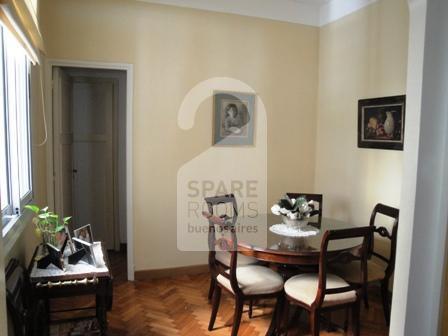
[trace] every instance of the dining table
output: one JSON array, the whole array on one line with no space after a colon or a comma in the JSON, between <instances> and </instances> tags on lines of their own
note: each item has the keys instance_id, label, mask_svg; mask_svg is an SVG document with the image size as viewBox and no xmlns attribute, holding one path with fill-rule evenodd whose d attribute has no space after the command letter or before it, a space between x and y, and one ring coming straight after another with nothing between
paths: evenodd
<instances>
[{"instance_id":1,"label":"dining table","mask_svg":"<svg viewBox=\"0 0 448 336\"><path fill-rule=\"evenodd\" d=\"M238 251L242 254L253 257L261 261L276 264L302 266L307 266L318 265L319 261L322 239L327 230L335 230L353 228L357 226L351 222L332 218L315 216L308 219L308 224L303 230L305 235L301 237L291 237L272 232L270 229L272 225L281 224L282 220L281 216L270 214L259 214L256 216L238 216L236 226L238 241ZM362 242L360 238L336 241L331 243L328 248L329 254L337 254L341 252L358 248Z\"/></svg>"}]
</instances>

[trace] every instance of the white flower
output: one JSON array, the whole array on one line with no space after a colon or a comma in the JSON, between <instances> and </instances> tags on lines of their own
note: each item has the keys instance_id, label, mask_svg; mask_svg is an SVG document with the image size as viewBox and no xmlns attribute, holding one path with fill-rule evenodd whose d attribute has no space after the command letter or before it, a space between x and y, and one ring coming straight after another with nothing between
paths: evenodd
<instances>
[{"instance_id":1,"label":"white flower","mask_svg":"<svg viewBox=\"0 0 448 336\"><path fill-rule=\"evenodd\" d=\"M289 211L291 210L289 210L285 208L280 208L281 215L282 214L286 215L291 212Z\"/></svg>"},{"instance_id":2,"label":"white flower","mask_svg":"<svg viewBox=\"0 0 448 336\"><path fill-rule=\"evenodd\" d=\"M294 198L293 199L292 197L291 202L293 206L296 202L296 199Z\"/></svg>"},{"instance_id":3,"label":"white flower","mask_svg":"<svg viewBox=\"0 0 448 336\"><path fill-rule=\"evenodd\" d=\"M271 207L271 212L276 215L281 215L280 209L281 209L279 205L277 204L275 204L275 205Z\"/></svg>"},{"instance_id":4,"label":"white flower","mask_svg":"<svg viewBox=\"0 0 448 336\"><path fill-rule=\"evenodd\" d=\"M291 219L294 220L296 220L298 216L298 213L289 212L287 216Z\"/></svg>"},{"instance_id":5,"label":"white flower","mask_svg":"<svg viewBox=\"0 0 448 336\"><path fill-rule=\"evenodd\" d=\"M299 209L300 212L302 213L306 213L310 211L311 210L308 204L309 203L303 202L305 203L300 204Z\"/></svg>"}]
</instances>

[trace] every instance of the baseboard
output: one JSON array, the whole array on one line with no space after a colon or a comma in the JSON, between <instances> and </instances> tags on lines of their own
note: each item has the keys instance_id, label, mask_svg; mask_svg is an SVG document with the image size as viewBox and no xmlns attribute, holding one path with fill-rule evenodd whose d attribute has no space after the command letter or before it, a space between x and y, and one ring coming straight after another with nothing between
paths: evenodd
<instances>
[{"instance_id":1,"label":"baseboard","mask_svg":"<svg viewBox=\"0 0 448 336\"><path fill-rule=\"evenodd\" d=\"M206 273L210 270L209 269L207 263L202 265L195 265L182 267L168 268L161 269L143 270L135 271L135 280L147 280L165 278L174 277L184 275L192 275Z\"/></svg>"}]
</instances>

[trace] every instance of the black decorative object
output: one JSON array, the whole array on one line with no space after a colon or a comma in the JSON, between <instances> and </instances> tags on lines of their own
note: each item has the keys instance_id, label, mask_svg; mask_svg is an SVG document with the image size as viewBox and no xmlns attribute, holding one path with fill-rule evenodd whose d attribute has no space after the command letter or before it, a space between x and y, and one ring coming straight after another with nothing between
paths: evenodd
<instances>
[{"instance_id":1,"label":"black decorative object","mask_svg":"<svg viewBox=\"0 0 448 336\"><path fill-rule=\"evenodd\" d=\"M68 239L67 235L62 245L61 249L59 249L51 244L48 243L44 245L47 250L47 254L41 258L37 260L37 267L43 269L47 268L50 264L52 264L59 268L59 269L64 270L64 262L63 253L67 244Z\"/></svg>"},{"instance_id":2,"label":"black decorative object","mask_svg":"<svg viewBox=\"0 0 448 336\"><path fill-rule=\"evenodd\" d=\"M363 148L375 148L382 149L403 150L405 117L405 107L406 95L358 100L358 147Z\"/></svg>"},{"instance_id":3,"label":"black decorative object","mask_svg":"<svg viewBox=\"0 0 448 336\"><path fill-rule=\"evenodd\" d=\"M77 238L72 238L73 241L75 245L77 251L76 253L80 251L84 251L84 255L77 261L84 259L90 264L94 266L96 266L95 258L93 250L93 244ZM82 253L78 254L81 255L81 254Z\"/></svg>"},{"instance_id":4,"label":"black decorative object","mask_svg":"<svg viewBox=\"0 0 448 336\"><path fill-rule=\"evenodd\" d=\"M83 259L86 254L86 252L83 247L82 249L80 249L68 256L68 262L69 264L74 265L78 263L79 261Z\"/></svg>"}]
</instances>

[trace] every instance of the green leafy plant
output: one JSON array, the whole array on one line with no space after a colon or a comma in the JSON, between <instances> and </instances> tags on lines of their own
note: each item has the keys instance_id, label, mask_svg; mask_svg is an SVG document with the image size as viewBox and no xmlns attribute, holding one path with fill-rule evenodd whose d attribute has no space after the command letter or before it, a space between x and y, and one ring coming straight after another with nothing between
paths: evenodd
<instances>
[{"instance_id":1,"label":"green leafy plant","mask_svg":"<svg viewBox=\"0 0 448 336\"><path fill-rule=\"evenodd\" d=\"M60 216L48 210L48 206L43 208L42 209L35 205L26 205L25 208L33 212L35 215L33 222L35 226L35 231L37 236L44 239L42 240L46 243L49 243L57 247L58 241L58 234L65 230L65 228L68 224L71 217L60 218Z\"/></svg>"}]
</instances>

